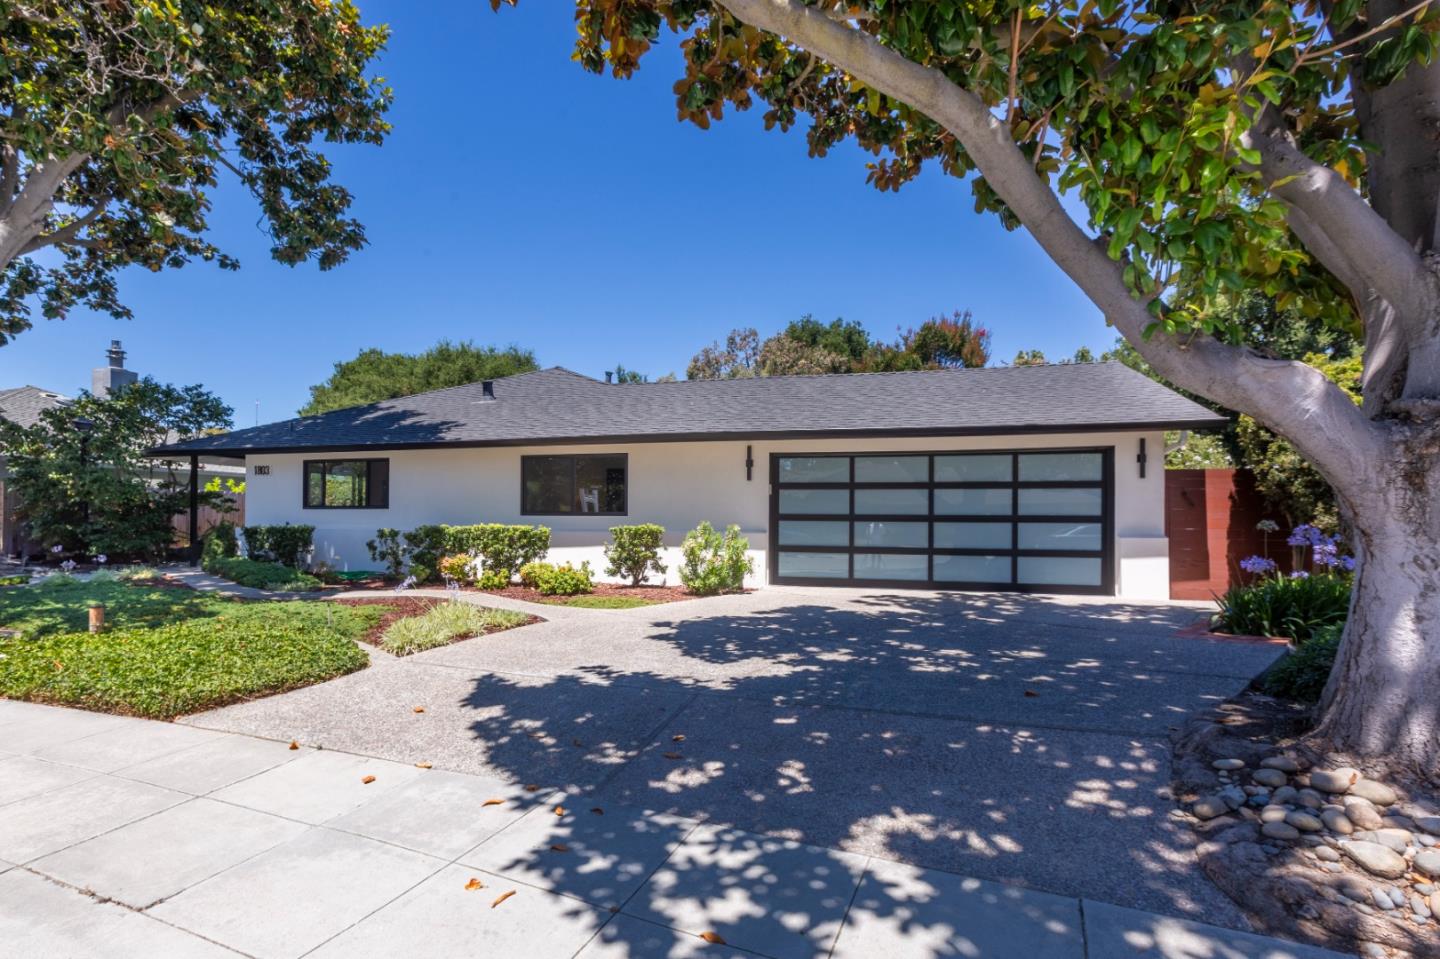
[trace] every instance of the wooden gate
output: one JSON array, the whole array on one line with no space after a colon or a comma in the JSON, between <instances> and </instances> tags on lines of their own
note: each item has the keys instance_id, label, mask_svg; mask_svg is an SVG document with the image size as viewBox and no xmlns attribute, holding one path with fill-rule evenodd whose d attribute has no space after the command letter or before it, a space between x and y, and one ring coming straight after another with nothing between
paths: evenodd
<instances>
[{"instance_id":1,"label":"wooden gate","mask_svg":"<svg viewBox=\"0 0 1440 959\"><path fill-rule=\"evenodd\" d=\"M1209 600L1241 582L1244 576L1238 565L1241 560L1251 555L1269 555L1285 572L1291 568L1291 552L1286 543L1287 530L1283 529L1283 520L1269 512L1248 471L1232 469L1189 469L1165 471L1166 534L1169 539L1171 595L1172 599ZM1268 517L1282 524L1282 530L1267 537L1255 527Z\"/></svg>"}]
</instances>

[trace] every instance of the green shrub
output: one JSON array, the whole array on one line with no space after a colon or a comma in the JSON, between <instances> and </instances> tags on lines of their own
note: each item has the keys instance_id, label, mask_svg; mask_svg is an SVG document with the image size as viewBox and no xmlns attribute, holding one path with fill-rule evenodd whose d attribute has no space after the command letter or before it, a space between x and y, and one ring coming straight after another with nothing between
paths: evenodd
<instances>
[{"instance_id":1,"label":"green shrub","mask_svg":"<svg viewBox=\"0 0 1440 959\"><path fill-rule=\"evenodd\" d=\"M463 584L470 584L476 579L475 572L478 565L476 558L468 554L450 554L443 557L438 564L440 574L447 579Z\"/></svg>"},{"instance_id":2,"label":"green shrub","mask_svg":"<svg viewBox=\"0 0 1440 959\"><path fill-rule=\"evenodd\" d=\"M439 562L444 555L452 550L447 549L447 527L437 524L429 524L418 527L403 534L408 554L408 574L413 577L420 583L432 582L439 577Z\"/></svg>"},{"instance_id":3,"label":"green shrub","mask_svg":"<svg viewBox=\"0 0 1440 959\"><path fill-rule=\"evenodd\" d=\"M681 546L683 558L679 572L681 581L689 591L698 595L711 595L742 590L745 576L754 570L753 560L747 556L748 542L737 525L728 526L722 535L714 529L708 521L703 521L698 527L687 534Z\"/></svg>"},{"instance_id":4,"label":"green shrub","mask_svg":"<svg viewBox=\"0 0 1440 959\"><path fill-rule=\"evenodd\" d=\"M245 526L243 530L249 558L257 561L278 563L297 570L304 565L313 544L314 525L282 525Z\"/></svg>"},{"instance_id":5,"label":"green shrub","mask_svg":"<svg viewBox=\"0 0 1440 959\"><path fill-rule=\"evenodd\" d=\"M522 613L476 606L462 601L447 601L436 604L423 614L398 620L386 629L381 641L382 648L396 655L405 655L447 644L456 640L525 624L530 618Z\"/></svg>"},{"instance_id":6,"label":"green shrub","mask_svg":"<svg viewBox=\"0 0 1440 959\"><path fill-rule=\"evenodd\" d=\"M403 579L409 552L401 540L401 533L395 528L381 528L377 530L375 538L367 541L366 546L372 560L384 563L387 576L392 579Z\"/></svg>"},{"instance_id":7,"label":"green shrub","mask_svg":"<svg viewBox=\"0 0 1440 959\"><path fill-rule=\"evenodd\" d=\"M235 525L228 521L221 521L205 534L202 543L201 560L202 568L211 560L233 557L238 555L238 544Z\"/></svg>"},{"instance_id":8,"label":"green shrub","mask_svg":"<svg viewBox=\"0 0 1440 959\"><path fill-rule=\"evenodd\" d=\"M660 550L663 545L664 528L656 523L611 527L612 543L605 546L604 552L608 565L605 571L607 575L627 578L633 586L640 586L650 572L662 576L667 569L660 559Z\"/></svg>"},{"instance_id":9,"label":"green shrub","mask_svg":"<svg viewBox=\"0 0 1440 959\"><path fill-rule=\"evenodd\" d=\"M30 577L28 575L13 575L0 577L0 586L19 586L29 584Z\"/></svg>"},{"instance_id":10,"label":"green shrub","mask_svg":"<svg viewBox=\"0 0 1440 959\"><path fill-rule=\"evenodd\" d=\"M542 559L550 548L550 530L545 527L522 525L480 524L476 525L446 527L446 552L466 553L479 557L484 572L503 575L507 584L518 572L522 566Z\"/></svg>"},{"instance_id":11,"label":"green shrub","mask_svg":"<svg viewBox=\"0 0 1440 959\"><path fill-rule=\"evenodd\" d=\"M1330 675L1337 655L1344 623L1335 623L1320 629L1309 639L1299 644L1294 652L1279 661L1261 677L1260 688L1270 695L1306 703L1318 702Z\"/></svg>"},{"instance_id":12,"label":"green shrub","mask_svg":"<svg viewBox=\"0 0 1440 959\"><path fill-rule=\"evenodd\" d=\"M243 586L270 591L300 591L318 589L322 582L315 577L278 563L265 562L244 558L234 557L213 560L210 565L205 567L206 571Z\"/></svg>"},{"instance_id":13,"label":"green shrub","mask_svg":"<svg viewBox=\"0 0 1440 959\"><path fill-rule=\"evenodd\" d=\"M119 580L133 583L150 581L161 577L160 572L152 566L136 565L117 567L114 571Z\"/></svg>"},{"instance_id":14,"label":"green shrub","mask_svg":"<svg viewBox=\"0 0 1440 959\"><path fill-rule=\"evenodd\" d=\"M502 572L497 571L485 570L480 575L476 581L476 586L483 590L497 590L504 589L510 585L510 578Z\"/></svg>"},{"instance_id":15,"label":"green shrub","mask_svg":"<svg viewBox=\"0 0 1440 959\"><path fill-rule=\"evenodd\" d=\"M577 568L568 563L559 565L542 562L530 562L520 569L520 578L523 583L538 590L542 595L554 595L569 596L593 592L592 572L587 561Z\"/></svg>"},{"instance_id":16,"label":"green shrub","mask_svg":"<svg viewBox=\"0 0 1440 959\"><path fill-rule=\"evenodd\" d=\"M1233 588L1217 601L1220 609L1213 619L1213 627L1224 632L1246 635L1282 636L1303 643L1327 626L1344 622L1347 616L1351 590L1350 577L1325 574L1302 578L1270 577L1253 584Z\"/></svg>"}]
</instances>

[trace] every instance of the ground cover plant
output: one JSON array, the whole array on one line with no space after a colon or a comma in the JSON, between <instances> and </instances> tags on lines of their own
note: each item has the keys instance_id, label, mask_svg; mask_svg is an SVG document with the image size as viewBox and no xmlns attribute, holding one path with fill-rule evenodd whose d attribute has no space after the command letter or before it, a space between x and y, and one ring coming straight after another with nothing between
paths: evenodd
<instances>
[{"instance_id":1,"label":"ground cover plant","mask_svg":"<svg viewBox=\"0 0 1440 959\"><path fill-rule=\"evenodd\" d=\"M318 578L280 563L259 561L240 557L214 558L204 564L205 571L229 580L239 585L269 591L305 591L319 589L322 584Z\"/></svg>"},{"instance_id":2,"label":"ground cover plant","mask_svg":"<svg viewBox=\"0 0 1440 959\"><path fill-rule=\"evenodd\" d=\"M0 639L0 696L155 718L171 718L242 699L299 688L365 667L369 656L354 643L379 619L380 611L318 602L246 602L149 582L104 581L95 583L57 579L54 583L0 592L0 627L17 630L21 635ZM100 634L87 633L88 605L97 602L105 605L107 628Z\"/></svg>"},{"instance_id":3,"label":"ground cover plant","mask_svg":"<svg viewBox=\"0 0 1440 959\"><path fill-rule=\"evenodd\" d=\"M422 612L395 620L381 634L379 646L398 657L441 646L464 639L525 625L535 620L532 616L514 611L483 607L456 600L435 602Z\"/></svg>"}]
</instances>

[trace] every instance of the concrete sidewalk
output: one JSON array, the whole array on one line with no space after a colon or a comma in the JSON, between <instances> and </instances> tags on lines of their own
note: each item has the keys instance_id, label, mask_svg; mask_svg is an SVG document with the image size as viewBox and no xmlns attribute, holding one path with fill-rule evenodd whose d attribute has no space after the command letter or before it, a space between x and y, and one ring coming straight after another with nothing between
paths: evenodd
<instances>
[{"instance_id":1,"label":"concrete sidewalk","mask_svg":"<svg viewBox=\"0 0 1440 959\"><path fill-rule=\"evenodd\" d=\"M203 729L0 700L0 957L389 957L398 955L608 959L676 959L717 956L1020 959L1320 959L1335 953L1085 900L1046 894L637 809L493 779Z\"/></svg>"}]
</instances>

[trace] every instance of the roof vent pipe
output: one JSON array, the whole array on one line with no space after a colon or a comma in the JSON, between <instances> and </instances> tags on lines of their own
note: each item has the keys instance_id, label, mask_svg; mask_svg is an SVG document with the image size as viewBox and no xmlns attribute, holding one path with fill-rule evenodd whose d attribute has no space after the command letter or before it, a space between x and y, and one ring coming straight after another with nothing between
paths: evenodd
<instances>
[{"instance_id":1,"label":"roof vent pipe","mask_svg":"<svg viewBox=\"0 0 1440 959\"><path fill-rule=\"evenodd\" d=\"M485 380L481 382L483 399L488 400L495 400L494 380Z\"/></svg>"},{"instance_id":2,"label":"roof vent pipe","mask_svg":"<svg viewBox=\"0 0 1440 959\"><path fill-rule=\"evenodd\" d=\"M608 384L613 383L613 379L614 371L605 371L605 382Z\"/></svg>"}]
</instances>

